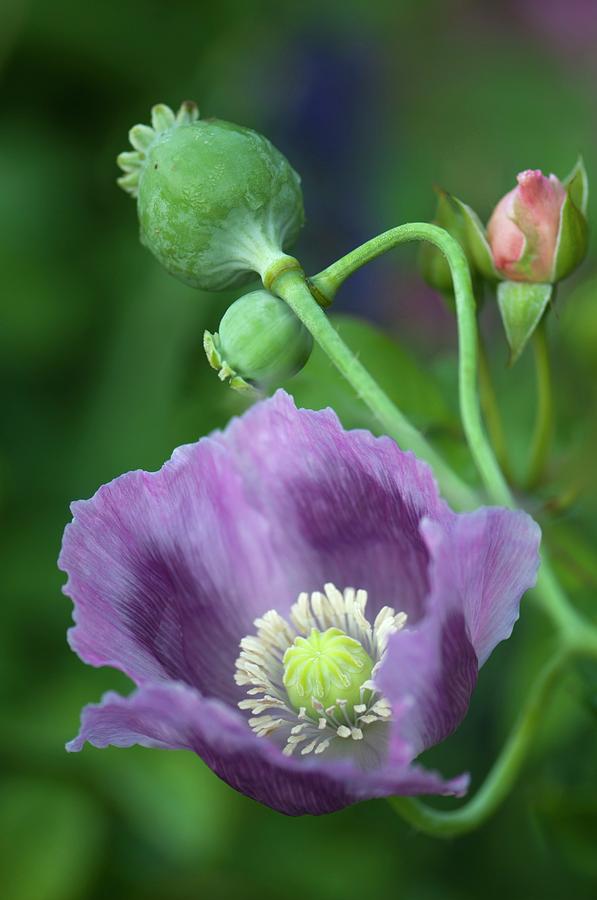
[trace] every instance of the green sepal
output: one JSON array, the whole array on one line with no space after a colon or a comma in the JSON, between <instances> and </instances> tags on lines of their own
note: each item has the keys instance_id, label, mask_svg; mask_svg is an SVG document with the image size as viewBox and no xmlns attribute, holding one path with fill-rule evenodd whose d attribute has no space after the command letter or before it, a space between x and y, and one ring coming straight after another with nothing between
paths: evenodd
<instances>
[{"instance_id":1,"label":"green sepal","mask_svg":"<svg viewBox=\"0 0 597 900\"><path fill-rule=\"evenodd\" d=\"M498 303L510 350L510 365L514 364L520 356L533 332L539 323L552 296L553 284L523 282L503 281L498 285L497 294Z\"/></svg>"},{"instance_id":2,"label":"green sepal","mask_svg":"<svg viewBox=\"0 0 597 900\"><path fill-rule=\"evenodd\" d=\"M204 332L203 346L209 363L214 370L219 371L222 366L222 359L219 347L219 338L217 333L213 334L206 330Z\"/></svg>"},{"instance_id":3,"label":"green sepal","mask_svg":"<svg viewBox=\"0 0 597 900\"><path fill-rule=\"evenodd\" d=\"M494 265L493 258L484 227L476 212L469 206L457 198L452 197L462 216L466 245L467 255L472 262L474 268L485 278L492 281L499 280L500 276Z\"/></svg>"},{"instance_id":4,"label":"green sepal","mask_svg":"<svg viewBox=\"0 0 597 900\"><path fill-rule=\"evenodd\" d=\"M581 157L564 183L567 193L561 212L557 244L552 273L552 281L557 282L571 273L582 261L587 252L588 242L588 225L586 217L586 213L588 198L588 177Z\"/></svg>"},{"instance_id":5,"label":"green sepal","mask_svg":"<svg viewBox=\"0 0 597 900\"><path fill-rule=\"evenodd\" d=\"M229 387L236 391L252 397L259 398L263 396L261 392L253 385L246 381L240 375L234 375L228 380Z\"/></svg>"},{"instance_id":6,"label":"green sepal","mask_svg":"<svg viewBox=\"0 0 597 900\"><path fill-rule=\"evenodd\" d=\"M589 184L588 177L583 158L579 155L578 159L574 167L567 177L564 179L563 184L572 200L579 211L586 217L587 215L589 191Z\"/></svg>"},{"instance_id":7,"label":"green sepal","mask_svg":"<svg viewBox=\"0 0 597 900\"><path fill-rule=\"evenodd\" d=\"M229 387L239 392L257 397L261 396L260 392L252 385L235 372L222 357L220 347L219 335L216 333L212 334L206 330L204 334L203 346L210 366L218 372L218 376L221 381L228 383Z\"/></svg>"}]
</instances>

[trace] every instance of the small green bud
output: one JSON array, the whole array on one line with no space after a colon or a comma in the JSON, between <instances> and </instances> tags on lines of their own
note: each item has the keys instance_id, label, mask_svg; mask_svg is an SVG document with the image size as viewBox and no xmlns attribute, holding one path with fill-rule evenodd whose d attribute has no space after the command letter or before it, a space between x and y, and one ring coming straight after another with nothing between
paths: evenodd
<instances>
[{"instance_id":1,"label":"small green bud","mask_svg":"<svg viewBox=\"0 0 597 900\"><path fill-rule=\"evenodd\" d=\"M241 297L230 306L222 318L218 333L212 335L205 331L204 345L209 362L219 373L220 380L228 380L231 387L240 390L249 390L253 387L263 388L278 383L298 372L306 364L312 349L312 337L286 303L265 290L257 290Z\"/></svg>"},{"instance_id":2,"label":"small green bud","mask_svg":"<svg viewBox=\"0 0 597 900\"><path fill-rule=\"evenodd\" d=\"M351 709L362 702L361 686L371 678L373 662L360 643L337 628L332 627L323 632L313 629L307 638L299 636L286 651L283 658L284 669L283 680L290 702L296 709L305 708L308 715L314 718L318 718L318 711L313 705L313 698L325 709L335 705L339 701L345 701Z\"/></svg>"},{"instance_id":3,"label":"small green bud","mask_svg":"<svg viewBox=\"0 0 597 900\"><path fill-rule=\"evenodd\" d=\"M437 187L438 200L434 223L445 229L459 242L465 253L470 267L473 280L477 280L481 276L493 281L498 277L491 258L491 252L485 236L483 227L475 212L460 200ZM419 261L421 273L428 284L444 294L453 303L453 288L451 272L447 260L438 248L427 242L421 246Z\"/></svg>"},{"instance_id":4,"label":"small green bud","mask_svg":"<svg viewBox=\"0 0 597 900\"><path fill-rule=\"evenodd\" d=\"M195 103L185 102L177 114L162 103L152 108L152 126L135 125L128 134L135 151L120 154L117 161L126 174L117 183L137 199L142 241L169 272L192 286L206 290L221 290L245 283L257 273L263 277L270 267L279 260L289 259L282 251L296 239L304 220L300 178L282 154L264 137L249 129L216 119L201 120Z\"/></svg>"},{"instance_id":5,"label":"small green bud","mask_svg":"<svg viewBox=\"0 0 597 900\"><path fill-rule=\"evenodd\" d=\"M448 263L442 252L429 242L422 242L419 254L419 268L425 281L436 290L450 297L453 293L452 277ZM438 198L436 213L432 223L445 229L462 244L466 248L465 233L461 215L455 203L448 193L436 187Z\"/></svg>"}]
</instances>

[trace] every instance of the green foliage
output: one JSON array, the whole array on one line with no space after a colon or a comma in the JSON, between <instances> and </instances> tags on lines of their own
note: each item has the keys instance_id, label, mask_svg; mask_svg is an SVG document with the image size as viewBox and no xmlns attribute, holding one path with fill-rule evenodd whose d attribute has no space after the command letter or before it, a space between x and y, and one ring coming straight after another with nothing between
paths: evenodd
<instances>
[{"instance_id":1,"label":"green foliage","mask_svg":"<svg viewBox=\"0 0 597 900\"><path fill-rule=\"evenodd\" d=\"M0 864L3 900L31 900L36 897L45 900L69 900L81 896L82 891L87 887L99 862L102 845L104 823L89 801L71 786L26 776L4 784L0 790Z\"/></svg>"}]
</instances>

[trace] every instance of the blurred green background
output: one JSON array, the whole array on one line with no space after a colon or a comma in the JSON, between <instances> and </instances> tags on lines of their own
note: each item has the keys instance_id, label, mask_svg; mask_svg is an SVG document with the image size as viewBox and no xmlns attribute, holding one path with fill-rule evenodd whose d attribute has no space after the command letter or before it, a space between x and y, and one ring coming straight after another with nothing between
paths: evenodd
<instances>
[{"instance_id":1,"label":"blurred green background","mask_svg":"<svg viewBox=\"0 0 597 900\"><path fill-rule=\"evenodd\" d=\"M365 238L400 222L433 217L433 184L440 184L473 205L485 218L521 168L539 167L565 176L582 150L591 178L597 175L597 5L589 0L511 0L499 4L446 0L331 0L296 4L224 0L211 4L141 0L88 4L3 1L0 17L0 359L2 403L0 458L2 625L1 637L0 896L3 900L185 900L198 897L323 898L397 897L415 900L494 898L591 898L597 892L597 672L574 671L562 683L517 789L487 826L466 838L444 844L415 834L380 800L322 818L287 819L231 791L191 754L133 749L64 753L63 744L77 732L79 709L108 689L131 689L118 672L86 668L65 646L71 611L55 562L71 499L90 496L99 484L130 468L157 468L176 446L222 425L242 406L206 365L201 346L203 328L215 329L231 297L202 295L171 280L138 243L134 204L115 185L115 159L133 122L147 121L151 104L195 98L205 113L255 127L275 141L303 176L308 223L296 254L315 272ZM597 267L593 250L579 274L563 286L550 322L559 422L548 482L525 504L542 523L563 580L579 604L595 609L597 558L595 493L597 333ZM471 476L455 406L455 327L440 298L420 282L413 249L403 249L356 276L337 298L338 313L367 319L367 327L344 317L340 327L409 415ZM499 648L484 670L469 716L458 733L430 756L448 776L469 769L477 786L500 747L539 665L553 643L551 631L530 598L512 640ZM490 298L482 316L515 467L520 469L528 444L535 403L531 353L510 371L502 331ZM290 387L305 406L335 405L348 425L372 423L318 354Z\"/></svg>"}]
</instances>

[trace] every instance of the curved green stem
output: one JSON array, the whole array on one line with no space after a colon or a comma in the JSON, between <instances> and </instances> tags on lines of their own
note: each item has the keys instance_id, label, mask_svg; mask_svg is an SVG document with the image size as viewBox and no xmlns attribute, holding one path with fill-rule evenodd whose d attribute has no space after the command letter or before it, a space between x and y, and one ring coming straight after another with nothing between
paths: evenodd
<instances>
[{"instance_id":1,"label":"curved green stem","mask_svg":"<svg viewBox=\"0 0 597 900\"><path fill-rule=\"evenodd\" d=\"M448 838L458 836L476 828L491 816L506 797L519 774L545 710L554 693L563 671L570 660L575 657L589 657L597 660L597 631L593 629L569 632L561 647L546 664L533 684L522 712L499 756L483 783L471 800L457 810L449 811L436 810L415 799L407 797L393 797L389 801L395 810L416 829L432 836Z\"/></svg>"},{"instance_id":2,"label":"curved green stem","mask_svg":"<svg viewBox=\"0 0 597 900\"><path fill-rule=\"evenodd\" d=\"M570 655L568 648L556 654L546 665L534 683L523 710L508 740L483 784L471 800L455 811L438 811L410 797L394 797L389 801L396 811L417 830L436 837L452 837L471 831L492 815L507 795L516 780L553 690Z\"/></svg>"},{"instance_id":3,"label":"curved green stem","mask_svg":"<svg viewBox=\"0 0 597 900\"><path fill-rule=\"evenodd\" d=\"M471 453L491 499L498 504L514 506L513 499L486 435L481 418L477 389L477 342L476 307L467 259L461 246L449 233L440 227L425 223L409 223L390 230L376 237L357 248L313 278L312 283L324 296L332 297L346 278L363 265L402 243L425 240L436 246L445 255L452 275L456 306L459 342L459 397L462 422Z\"/></svg>"},{"instance_id":4,"label":"curved green stem","mask_svg":"<svg viewBox=\"0 0 597 900\"><path fill-rule=\"evenodd\" d=\"M271 279L270 289L285 300L386 430L403 446L430 462L446 495L460 508L466 508L478 501L477 495L461 481L385 394L339 336L314 298L313 293L321 300L330 301L343 281L359 267L400 243L416 240L429 240L443 252L449 263L454 284L459 334L459 397L464 430L470 449L492 501L514 507L514 501L484 431L477 394L477 334L475 304L467 261L459 244L442 228L422 223L401 226L376 237L311 279L312 292L299 268L288 269ZM562 634L563 648L547 665L535 683L520 719L483 785L472 800L459 809L451 812L436 811L411 798L392 798L393 805L404 818L419 829L436 836L449 836L463 833L477 826L491 814L508 793L522 765L552 688L566 661L572 655L585 652L597 658L597 630L583 620L570 605L553 574L545 552L535 591Z\"/></svg>"},{"instance_id":5,"label":"curved green stem","mask_svg":"<svg viewBox=\"0 0 597 900\"><path fill-rule=\"evenodd\" d=\"M477 500L475 494L451 469L429 444L423 436L399 410L341 338L311 294L303 273L296 268L283 271L271 284L270 289L287 302L333 363L352 386L356 393L373 413L386 432L396 440L402 448L411 450L432 466L446 496L459 508L474 508Z\"/></svg>"},{"instance_id":6,"label":"curved green stem","mask_svg":"<svg viewBox=\"0 0 597 900\"><path fill-rule=\"evenodd\" d=\"M428 240L440 249L448 261L453 279L459 338L459 399L465 435L475 462L491 500L500 505L515 507L515 502L490 445L482 423L477 393L478 337L474 296L466 257L458 242L442 228L424 223L402 225L390 230L370 240L318 274L311 281L320 293L331 300L342 283L358 268L401 243L417 240ZM568 630L575 629L582 620L568 601L553 575L545 549L535 593L556 626Z\"/></svg>"},{"instance_id":7,"label":"curved green stem","mask_svg":"<svg viewBox=\"0 0 597 900\"><path fill-rule=\"evenodd\" d=\"M531 448L529 467L525 486L530 490L537 486L543 474L550 447L553 428L553 411L549 354L547 342L545 316L533 334L532 338L537 385L537 412Z\"/></svg>"}]
</instances>

